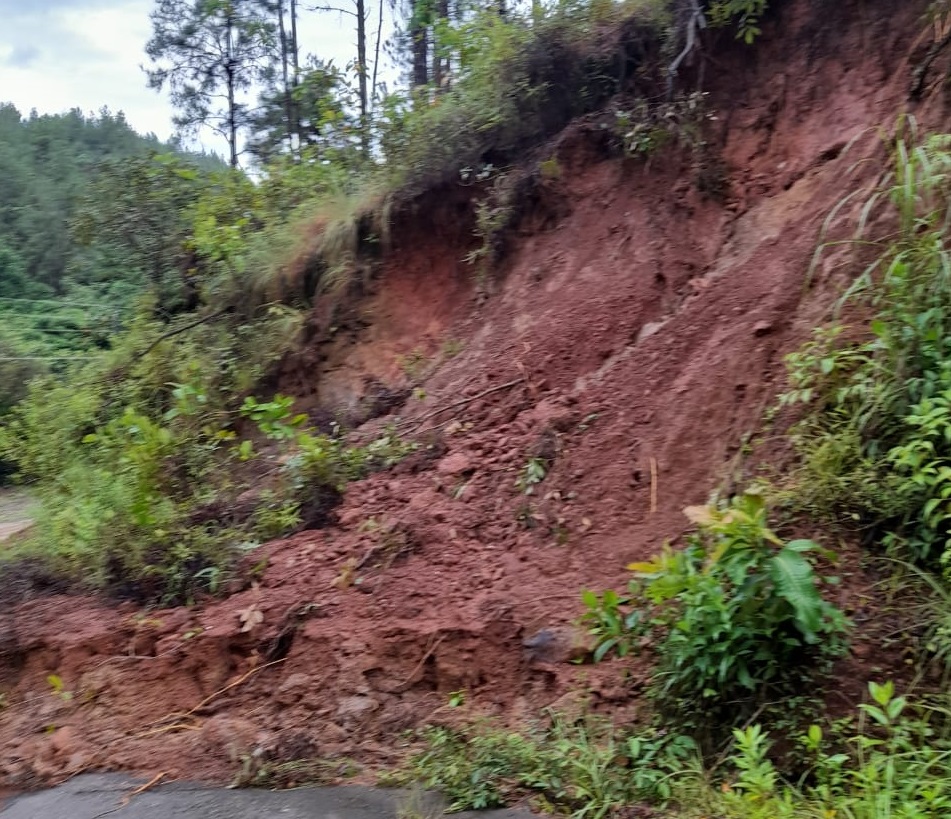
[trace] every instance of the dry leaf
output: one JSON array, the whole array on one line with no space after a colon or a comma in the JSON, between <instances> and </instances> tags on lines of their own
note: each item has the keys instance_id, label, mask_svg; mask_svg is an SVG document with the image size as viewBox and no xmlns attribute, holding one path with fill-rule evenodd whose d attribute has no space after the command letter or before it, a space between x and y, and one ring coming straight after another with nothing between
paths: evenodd
<instances>
[{"instance_id":1,"label":"dry leaf","mask_svg":"<svg viewBox=\"0 0 951 819\"><path fill-rule=\"evenodd\" d=\"M257 625L263 623L264 617L263 613L256 605L252 604L251 606L238 612L239 618L242 624L241 633L252 631Z\"/></svg>"},{"instance_id":2,"label":"dry leaf","mask_svg":"<svg viewBox=\"0 0 951 819\"><path fill-rule=\"evenodd\" d=\"M709 506L688 506L683 511L684 515L693 523L697 525L708 525L714 522L712 511Z\"/></svg>"},{"instance_id":3,"label":"dry leaf","mask_svg":"<svg viewBox=\"0 0 951 819\"><path fill-rule=\"evenodd\" d=\"M353 585L356 581L355 577L357 566L359 561L355 558L350 558L344 563L338 576L332 581L332 585L339 589L344 589Z\"/></svg>"}]
</instances>

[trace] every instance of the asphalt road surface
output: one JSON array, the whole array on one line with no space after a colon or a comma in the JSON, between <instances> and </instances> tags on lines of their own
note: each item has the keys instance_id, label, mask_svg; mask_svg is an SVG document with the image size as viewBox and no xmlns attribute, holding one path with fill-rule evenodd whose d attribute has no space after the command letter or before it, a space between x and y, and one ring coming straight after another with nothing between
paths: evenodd
<instances>
[{"instance_id":1,"label":"asphalt road surface","mask_svg":"<svg viewBox=\"0 0 951 819\"><path fill-rule=\"evenodd\" d=\"M3 819L165 819L192 817L199 819L365 819L436 819L442 814L439 799L430 795L355 786L308 788L280 791L218 789L187 783L160 785L133 796L133 790L145 783L117 774L81 775L56 788L17 797L7 803L0 812ZM533 814L522 810L499 810L452 816L485 819L533 819Z\"/></svg>"}]
</instances>

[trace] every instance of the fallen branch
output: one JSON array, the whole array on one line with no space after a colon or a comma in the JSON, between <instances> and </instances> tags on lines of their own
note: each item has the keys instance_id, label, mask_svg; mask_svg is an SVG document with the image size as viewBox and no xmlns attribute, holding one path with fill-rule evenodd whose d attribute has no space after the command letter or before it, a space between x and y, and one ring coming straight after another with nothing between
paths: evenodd
<instances>
[{"instance_id":1,"label":"fallen branch","mask_svg":"<svg viewBox=\"0 0 951 819\"><path fill-rule=\"evenodd\" d=\"M160 336L148 346L141 356L147 355L163 341L167 339L208 322L225 314L231 311L232 307L228 307L210 314L200 319L167 332Z\"/></svg>"},{"instance_id":2,"label":"fallen branch","mask_svg":"<svg viewBox=\"0 0 951 819\"><path fill-rule=\"evenodd\" d=\"M125 808L129 803L133 797L142 793L158 784L166 774L164 771L155 776L147 783L137 788L123 798L116 807L95 815L92 819L99 819L117 813Z\"/></svg>"},{"instance_id":3,"label":"fallen branch","mask_svg":"<svg viewBox=\"0 0 951 819\"><path fill-rule=\"evenodd\" d=\"M127 795L121 800L120 807L124 807L136 796L150 789L156 785L165 777L166 773L164 772L160 772L153 777L150 781L137 788Z\"/></svg>"},{"instance_id":4,"label":"fallen branch","mask_svg":"<svg viewBox=\"0 0 951 819\"><path fill-rule=\"evenodd\" d=\"M171 733L179 731L197 730L201 730L201 724L195 723L174 722L174 723L160 727L150 729L135 735L134 739L140 739L164 733Z\"/></svg>"},{"instance_id":5,"label":"fallen branch","mask_svg":"<svg viewBox=\"0 0 951 819\"><path fill-rule=\"evenodd\" d=\"M185 712L173 712L151 723L150 726L156 726L161 723L172 720L179 724L182 720L190 718L216 698L242 684L254 675L265 669L284 662L283 658L253 668L234 681L204 698L196 706Z\"/></svg>"},{"instance_id":6,"label":"fallen branch","mask_svg":"<svg viewBox=\"0 0 951 819\"><path fill-rule=\"evenodd\" d=\"M431 647L427 649L422 658L406 680L395 689L397 693L401 693L412 684L416 675L423 667L425 663L443 641L447 635L443 634L435 641Z\"/></svg>"},{"instance_id":7,"label":"fallen branch","mask_svg":"<svg viewBox=\"0 0 951 819\"><path fill-rule=\"evenodd\" d=\"M525 382L525 378L521 377L485 390L473 396L462 399L440 408L435 409L415 419L409 420L397 425L397 430L405 426L407 431L412 431L417 429L426 421L444 412L449 411L468 404L479 399L489 395L512 387Z\"/></svg>"}]
</instances>

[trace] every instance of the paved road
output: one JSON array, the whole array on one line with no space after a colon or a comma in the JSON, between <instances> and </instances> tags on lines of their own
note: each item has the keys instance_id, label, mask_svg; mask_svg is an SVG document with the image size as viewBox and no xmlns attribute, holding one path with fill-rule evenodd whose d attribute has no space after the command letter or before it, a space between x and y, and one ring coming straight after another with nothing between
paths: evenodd
<instances>
[{"instance_id":1,"label":"paved road","mask_svg":"<svg viewBox=\"0 0 951 819\"><path fill-rule=\"evenodd\" d=\"M135 796L123 805L123 800L143 782L116 774L95 774L76 777L58 788L19 797L8 803L0 813L3 819L163 819L194 816L198 819L359 819L435 819L441 814L439 801L432 796L414 797L407 792L352 786L269 791L214 789L187 783L174 783L156 787ZM453 815L472 819L535 819L528 811L507 810Z\"/></svg>"},{"instance_id":2,"label":"paved road","mask_svg":"<svg viewBox=\"0 0 951 819\"><path fill-rule=\"evenodd\" d=\"M0 542L19 532L28 528L32 525L31 514L36 505L34 500L24 491L10 489L0 489Z\"/></svg>"}]
</instances>

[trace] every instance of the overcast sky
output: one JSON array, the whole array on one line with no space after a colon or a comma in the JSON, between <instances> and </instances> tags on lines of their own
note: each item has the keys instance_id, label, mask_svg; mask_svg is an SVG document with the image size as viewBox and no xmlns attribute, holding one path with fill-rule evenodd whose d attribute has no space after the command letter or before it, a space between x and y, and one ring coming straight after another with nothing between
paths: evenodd
<instances>
[{"instance_id":1,"label":"overcast sky","mask_svg":"<svg viewBox=\"0 0 951 819\"><path fill-rule=\"evenodd\" d=\"M26 115L35 107L40 113L58 113L77 107L88 113L107 105L113 112L123 111L131 125L138 131L167 139L172 132L171 113L166 92L158 93L149 89L141 67L146 61L144 46L150 35L149 15L155 0L0 0L0 102L12 102ZM298 32L303 54L313 53L342 67L356 55L350 17L325 13L304 15ZM224 152L221 141L207 135L203 146ZM372 12L378 8L371 0Z\"/></svg>"}]
</instances>

